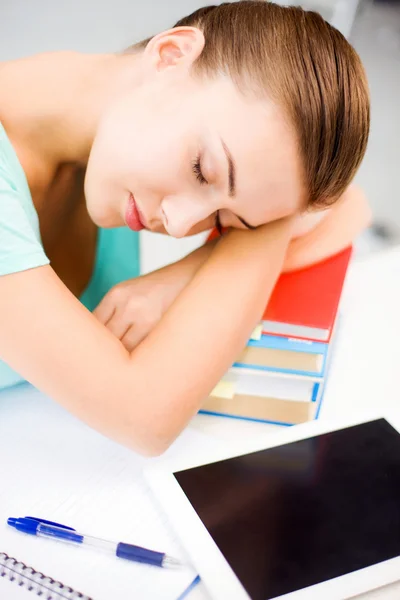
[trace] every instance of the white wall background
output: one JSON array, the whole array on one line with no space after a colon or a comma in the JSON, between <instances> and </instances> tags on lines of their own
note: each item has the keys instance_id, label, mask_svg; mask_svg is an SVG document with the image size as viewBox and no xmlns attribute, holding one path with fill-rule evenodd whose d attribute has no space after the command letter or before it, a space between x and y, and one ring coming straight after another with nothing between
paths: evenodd
<instances>
[{"instance_id":1,"label":"white wall background","mask_svg":"<svg viewBox=\"0 0 400 600\"><path fill-rule=\"evenodd\" d=\"M175 0L171 2L164 0L150 0L146 2L134 0L0 0L0 59L5 59L21 56L35 52L55 50L74 49L85 52L106 52L121 49L152 34L171 26L180 18L206 3L196 0Z\"/></svg>"},{"instance_id":2,"label":"white wall background","mask_svg":"<svg viewBox=\"0 0 400 600\"><path fill-rule=\"evenodd\" d=\"M374 4L367 0L354 25L351 38L362 59L367 71L371 94L371 132L366 156L357 176L358 181L366 191L377 221L391 227L396 238L400 240L400 185L399 181L400 167L400 4L398 0L387 3L381 2Z\"/></svg>"}]
</instances>

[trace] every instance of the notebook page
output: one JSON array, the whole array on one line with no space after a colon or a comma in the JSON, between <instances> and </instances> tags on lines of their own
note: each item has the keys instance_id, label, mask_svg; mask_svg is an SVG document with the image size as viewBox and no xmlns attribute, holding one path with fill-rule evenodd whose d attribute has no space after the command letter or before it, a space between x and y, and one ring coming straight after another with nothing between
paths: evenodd
<instances>
[{"instance_id":1,"label":"notebook page","mask_svg":"<svg viewBox=\"0 0 400 600\"><path fill-rule=\"evenodd\" d=\"M34 596L31 594L29 595L26 589L22 588L6 579L0 578L0 598L5 598L8 600L29 600L30 596L34 600Z\"/></svg>"},{"instance_id":2,"label":"notebook page","mask_svg":"<svg viewBox=\"0 0 400 600\"><path fill-rule=\"evenodd\" d=\"M176 599L193 580L195 573L190 567L182 570L160 569L123 560L86 548L74 546L22 534L5 525L8 517L30 515L56 521L74 527L81 533L118 541L129 542L164 552L188 562L188 558L173 533L158 504L147 487L141 470L151 459L145 459L94 432L51 401L28 386L22 386L10 392L2 392L0 398L0 550L73 588L98 600L137 598L143 600L164 599ZM210 444L208 437L196 431L190 431L190 439L199 436L199 447ZM178 441L172 451L183 451L187 446L184 439ZM0 598L5 584L0 580Z\"/></svg>"}]
</instances>

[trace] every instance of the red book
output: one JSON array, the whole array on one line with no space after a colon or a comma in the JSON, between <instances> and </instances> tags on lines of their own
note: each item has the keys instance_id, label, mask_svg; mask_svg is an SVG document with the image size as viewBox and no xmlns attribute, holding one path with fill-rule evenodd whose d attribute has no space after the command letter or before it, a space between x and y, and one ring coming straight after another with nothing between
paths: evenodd
<instances>
[{"instance_id":1,"label":"red book","mask_svg":"<svg viewBox=\"0 0 400 600\"><path fill-rule=\"evenodd\" d=\"M263 316L263 334L277 335L307 339L323 342L329 342L336 319L340 299L348 266L353 249L350 247L341 252L309 267L294 271L284 273L279 277Z\"/></svg>"},{"instance_id":2,"label":"red book","mask_svg":"<svg viewBox=\"0 0 400 600\"><path fill-rule=\"evenodd\" d=\"M263 334L298 338L322 342L329 342L336 319L338 307L346 274L352 251L352 246L337 254L311 266L302 269L281 274L276 284L263 316ZM214 231L210 238L215 237Z\"/></svg>"}]
</instances>

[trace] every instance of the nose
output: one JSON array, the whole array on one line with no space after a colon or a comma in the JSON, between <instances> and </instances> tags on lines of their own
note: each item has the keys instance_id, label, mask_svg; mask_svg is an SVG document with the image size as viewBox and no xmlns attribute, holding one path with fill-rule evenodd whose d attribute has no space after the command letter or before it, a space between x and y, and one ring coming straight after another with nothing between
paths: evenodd
<instances>
[{"instance_id":1,"label":"nose","mask_svg":"<svg viewBox=\"0 0 400 600\"><path fill-rule=\"evenodd\" d=\"M210 205L204 198L176 196L169 196L164 198L161 204L161 214L164 227L168 234L176 238L181 238L188 234L190 230L211 215L217 208Z\"/></svg>"}]
</instances>

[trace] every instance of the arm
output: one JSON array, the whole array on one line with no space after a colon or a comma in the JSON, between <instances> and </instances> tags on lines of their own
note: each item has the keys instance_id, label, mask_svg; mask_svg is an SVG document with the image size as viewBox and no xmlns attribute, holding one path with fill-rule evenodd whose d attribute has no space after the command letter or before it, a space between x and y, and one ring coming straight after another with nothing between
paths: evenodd
<instances>
[{"instance_id":1,"label":"arm","mask_svg":"<svg viewBox=\"0 0 400 600\"><path fill-rule=\"evenodd\" d=\"M361 232L368 227L371 221L371 211L365 196L359 187L351 185L342 196L332 207L324 213L320 213L322 218L313 223L313 217L319 213L309 213L311 226L307 228L307 222L300 223L300 234L292 239L285 259L284 270L287 271L301 268L320 261L339 252L352 244ZM307 221L307 216L302 219Z\"/></svg>"},{"instance_id":2,"label":"arm","mask_svg":"<svg viewBox=\"0 0 400 600\"><path fill-rule=\"evenodd\" d=\"M141 277L151 277L152 281L162 283L167 282L170 286L170 293L166 294L163 308L163 312L168 309L171 304L175 299L193 278L202 265L207 261L219 240L214 239L206 243L178 261L156 270Z\"/></svg>"},{"instance_id":3,"label":"arm","mask_svg":"<svg viewBox=\"0 0 400 600\"><path fill-rule=\"evenodd\" d=\"M255 231L231 231L217 245L215 250L147 338L131 353L72 296L48 265L0 278L0 305L1 357L31 382L70 411L96 429L146 454L158 454L165 450L200 407L202 401L233 362L260 316L282 266L291 230L291 222L286 220L264 226Z\"/></svg>"},{"instance_id":4,"label":"arm","mask_svg":"<svg viewBox=\"0 0 400 600\"><path fill-rule=\"evenodd\" d=\"M108 292L94 312L95 316L118 338L129 351L135 348L152 330L177 297L193 278L202 265L210 256L218 240L214 239L179 261L135 279L120 283ZM369 223L371 214L365 197L359 188L351 185L344 195L332 208L322 211L314 211L297 217L283 268L285 271L298 269L320 261L335 254L351 244L357 236Z\"/></svg>"},{"instance_id":5,"label":"arm","mask_svg":"<svg viewBox=\"0 0 400 600\"><path fill-rule=\"evenodd\" d=\"M361 189L355 185L351 185L333 207L325 211L312 213L301 217L293 229L294 233L290 242L284 265L284 270L299 268L323 259L340 251L351 244L356 238L371 223L371 211L366 198ZM177 291L173 299L179 294L193 277L200 267L210 256L218 239L213 239L179 261L171 264L154 272L163 275L171 276L176 283Z\"/></svg>"},{"instance_id":6,"label":"arm","mask_svg":"<svg viewBox=\"0 0 400 600\"><path fill-rule=\"evenodd\" d=\"M294 234L291 239L285 261L283 271L301 268L322 260L339 252L353 243L360 233L371 224L371 210L365 195L357 185L352 184L335 204L329 210L318 212L311 212L299 218L293 229ZM214 239L180 261L165 268L167 274L171 268L171 275L174 271L181 282L186 281L178 292L182 290L198 269L201 263L208 258L214 246L216 240Z\"/></svg>"},{"instance_id":7,"label":"arm","mask_svg":"<svg viewBox=\"0 0 400 600\"><path fill-rule=\"evenodd\" d=\"M212 240L179 261L136 278L119 283L107 293L93 312L94 316L111 332L120 340L126 349L130 352L144 339L157 324L176 298L191 280L210 255L218 240Z\"/></svg>"}]
</instances>

